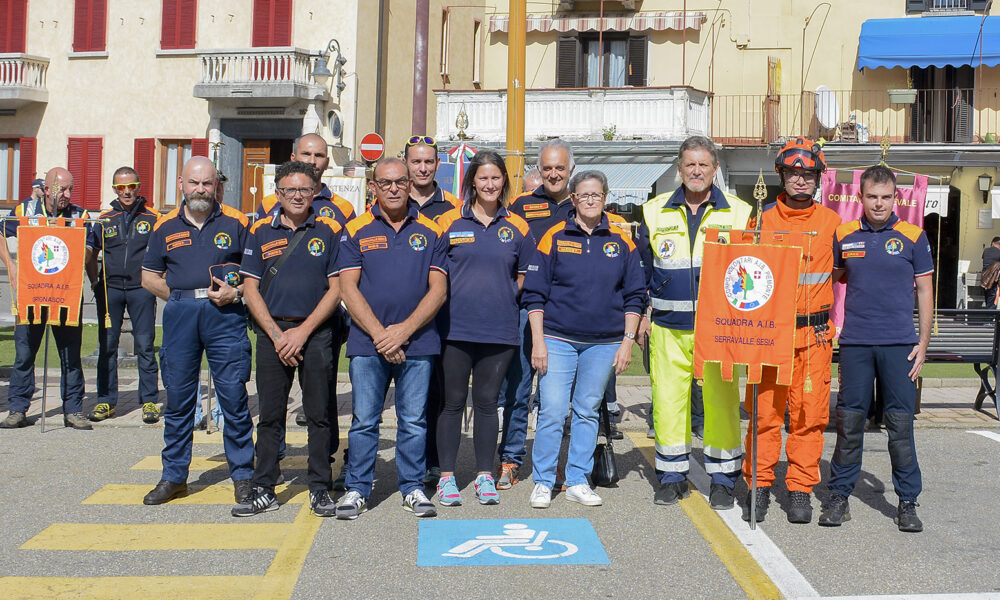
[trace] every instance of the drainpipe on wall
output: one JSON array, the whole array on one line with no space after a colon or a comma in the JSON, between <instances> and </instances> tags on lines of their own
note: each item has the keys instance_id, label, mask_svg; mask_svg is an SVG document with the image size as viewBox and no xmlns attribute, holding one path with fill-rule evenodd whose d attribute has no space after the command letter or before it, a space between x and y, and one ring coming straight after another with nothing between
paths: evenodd
<instances>
[{"instance_id":1,"label":"drainpipe on wall","mask_svg":"<svg viewBox=\"0 0 1000 600\"><path fill-rule=\"evenodd\" d=\"M387 54L386 50L387 40L388 21L386 8L387 0L379 0L378 42L377 59L376 94L375 119L374 131L385 136L385 90L384 81L386 70L385 58ZM360 143L356 139L355 144Z\"/></svg>"},{"instance_id":2,"label":"drainpipe on wall","mask_svg":"<svg viewBox=\"0 0 1000 600\"><path fill-rule=\"evenodd\" d=\"M416 0L413 84L411 132L414 135L426 135L427 117L427 83L429 0Z\"/></svg>"}]
</instances>

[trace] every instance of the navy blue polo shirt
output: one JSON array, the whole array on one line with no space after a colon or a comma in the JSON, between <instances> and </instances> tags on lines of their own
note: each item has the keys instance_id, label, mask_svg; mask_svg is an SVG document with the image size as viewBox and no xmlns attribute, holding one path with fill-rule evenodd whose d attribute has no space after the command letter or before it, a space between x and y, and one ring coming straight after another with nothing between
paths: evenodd
<instances>
[{"instance_id":1,"label":"navy blue polo shirt","mask_svg":"<svg viewBox=\"0 0 1000 600\"><path fill-rule=\"evenodd\" d=\"M428 291L428 275L432 269L447 275L447 247L433 221L419 213L415 202L409 201L407 218L398 232L383 218L377 203L364 213L349 222L342 237L337 264L339 274L351 270L360 270L359 290L371 308L375 316L383 326L399 323L411 315ZM433 320L414 333L404 351L409 357L440 354L440 338ZM371 337L358 326L350 329L347 345L347 356L374 356L378 354Z\"/></svg>"},{"instance_id":2,"label":"navy blue polo shirt","mask_svg":"<svg viewBox=\"0 0 1000 600\"><path fill-rule=\"evenodd\" d=\"M601 223L589 234L579 227L572 212L566 220L550 229L539 242L526 274L521 303L530 313L540 311L544 313L543 326L546 335L569 341L587 343L614 343L623 340L626 313L642 314L646 300L646 283L641 260L636 245L621 228L609 225L607 214L602 215Z\"/></svg>"},{"instance_id":3,"label":"navy blue polo shirt","mask_svg":"<svg viewBox=\"0 0 1000 600\"><path fill-rule=\"evenodd\" d=\"M914 295L914 278L933 274L934 268L930 247L925 233L921 228L901 220L894 213L883 226L875 230L864 217L841 225L836 231L834 239L834 268L846 270L845 320L839 343L867 345L916 344L919 340L913 321Z\"/></svg>"},{"instance_id":4,"label":"navy blue polo shirt","mask_svg":"<svg viewBox=\"0 0 1000 600\"><path fill-rule=\"evenodd\" d=\"M88 237L87 245L96 250L103 250L104 276L109 287L119 289L136 289L141 287L141 268L149 239L155 225L160 216L158 212L147 207L145 198L139 197L129 209L125 209L117 198L111 202L111 208L101 213L99 218L108 219L109 223L99 224L92 228Z\"/></svg>"},{"instance_id":5,"label":"navy blue polo shirt","mask_svg":"<svg viewBox=\"0 0 1000 600\"><path fill-rule=\"evenodd\" d=\"M437 223L443 215L453 210L462 206L462 202L455 196L451 193L444 190L435 182L435 191L429 200L418 208L419 212L433 221Z\"/></svg>"},{"instance_id":6,"label":"navy blue polo shirt","mask_svg":"<svg viewBox=\"0 0 1000 600\"><path fill-rule=\"evenodd\" d=\"M212 287L210 268L214 265L241 262L248 235L248 218L233 207L216 203L213 211L200 230L185 217L182 205L165 215L154 226L142 265L143 270L165 274L167 286L172 290L188 290Z\"/></svg>"},{"instance_id":7,"label":"navy blue polo shirt","mask_svg":"<svg viewBox=\"0 0 1000 600\"><path fill-rule=\"evenodd\" d=\"M474 216L468 204L444 214L437 223L448 246L449 272L449 300L439 313L438 323L442 337L446 340L512 345L520 345L520 339L517 274L525 274L536 247L526 222L502 206L490 224L483 224Z\"/></svg>"},{"instance_id":8,"label":"navy blue polo shirt","mask_svg":"<svg viewBox=\"0 0 1000 600\"><path fill-rule=\"evenodd\" d=\"M522 218L528 223L532 236L536 241L540 241L547 231L553 226L566 220L573 208L572 202L568 196L561 202L557 202L546 193L544 186L539 186L535 191L523 194L514 200L509 207L510 212Z\"/></svg>"},{"instance_id":9,"label":"navy blue polo shirt","mask_svg":"<svg viewBox=\"0 0 1000 600\"><path fill-rule=\"evenodd\" d=\"M336 262L342 229L333 218L317 217L312 210L304 223L297 229L293 230L282 223L280 211L267 219L257 221L251 228L240 270L244 276L262 280L268 269L280 259L294 235L301 229L305 229L306 233L269 283L263 298L271 317L291 319L305 319L312 313L329 288L329 278L336 275Z\"/></svg>"}]
</instances>

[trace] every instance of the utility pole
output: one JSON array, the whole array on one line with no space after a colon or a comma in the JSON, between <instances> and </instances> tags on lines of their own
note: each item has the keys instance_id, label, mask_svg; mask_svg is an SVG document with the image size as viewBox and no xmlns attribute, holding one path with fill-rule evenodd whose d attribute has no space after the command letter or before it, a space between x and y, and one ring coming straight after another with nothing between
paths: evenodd
<instances>
[{"instance_id":1,"label":"utility pole","mask_svg":"<svg viewBox=\"0 0 1000 600\"><path fill-rule=\"evenodd\" d=\"M525 86L526 0L509 0L508 68L506 149L507 151L506 164L512 192L517 195L523 186L525 159L524 153L525 147Z\"/></svg>"},{"instance_id":2,"label":"utility pole","mask_svg":"<svg viewBox=\"0 0 1000 600\"><path fill-rule=\"evenodd\" d=\"M427 135L427 87L428 65L428 42L429 0L416 0L414 60L411 131L412 135Z\"/></svg>"}]
</instances>

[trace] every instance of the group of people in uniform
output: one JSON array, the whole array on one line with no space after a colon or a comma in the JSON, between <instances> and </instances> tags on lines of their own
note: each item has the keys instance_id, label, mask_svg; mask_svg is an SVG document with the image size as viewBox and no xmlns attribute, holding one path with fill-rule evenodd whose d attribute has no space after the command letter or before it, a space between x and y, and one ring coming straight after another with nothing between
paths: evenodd
<instances>
[{"instance_id":1,"label":"group of people in uniform","mask_svg":"<svg viewBox=\"0 0 1000 600\"><path fill-rule=\"evenodd\" d=\"M757 494L747 494L744 519L765 520L787 411L788 521L812 522L811 489L820 482L820 461L830 410L833 281L846 277L845 317L839 343L840 387L836 408L837 439L828 482L832 495L817 523L835 527L850 519L848 498L860 473L863 432L876 376L886 397L885 417L900 531L921 531L915 507L921 484L913 437L916 384L930 336L932 260L925 232L893 215L896 179L883 165L870 168L861 177L862 218L848 223L813 200L826 165L821 146L802 138L789 141L775 159L783 192L760 212L714 183L719 161L713 141L697 135L682 142L676 161L682 185L645 203L635 240L621 217L605 211L609 183L601 171L577 172L571 146L558 138L542 144L528 190L517 196L500 155L482 150L468 165L458 198L437 186L438 146L430 136L412 136L400 156L376 163L367 187L374 202L360 215L319 180L330 161L323 138L307 134L295 141L291 159L275 171L276 194L264 200L255 221L221 202L220 176L210 159L195 156L184 165L178 184L184 202L164 215L147 206L136 171L124 166L114 174L115 199L88 236L87 267L101 312L107 307L111 327L101 327L97 403L89 419L113 418L117 399L117 345L126 308L134 324L144 421L157 421L157 364L152 349L156 298L165 301L159 367L166 392L162 478L143 503L157 505L186 494L202 356L206 354L224 419L225 452L234 486L234 517L277 510L288 399L297 372L302 394L302 423L308 428L308 500L314 514L351 520L366 512L373 485L381 417L390 383L395 382L397 478L404 508L423 518L438 513L426 490L434 487L441 506L462 504L457 459L469 387L475 412L473 494L480 504L491 505L522 478L534 376L541 396L533 453L531 507L550 506L566 418L570 415L570 441L563 482L567 500L594 507L603 501L589 485L601 402L630 362L634 343L649 347L657 476L654 503L670 505L689 494L692 385L703 391L705 471L711 476L710 504L718 510L734 507L740 475L750 484L753 467L744 457L757 443ZM775 368L766 367L758 395L757 436L740 437L739 383L723 380L718 364L706 364L703 380L693 381L694 324L706 231L711 229L803 232L802 261L796 295L795 355L792 386L777 385ZM0 427L24 427L42 324L16 326L17 355L10 387L10 414ZM90 428L81 408L83 389L79 327L53 326L60 353L66 426ZM87 217L71 200L72 176L58 167L47 173L40 198L28 198L13 215ZM341 345L345 338L352 389L352 420L342 476L334 480L331 463L338 448L336 374ZM255 448L247 392L252 354L247 324L255 331L259 422ZM913 327L914 288L919 315L919 334ZM5 236L16 236L17 221L6 221ZM3 247L13 283L17 270ZM334 503L333 489L347 492Z\"/></svg>"}]
</instances>

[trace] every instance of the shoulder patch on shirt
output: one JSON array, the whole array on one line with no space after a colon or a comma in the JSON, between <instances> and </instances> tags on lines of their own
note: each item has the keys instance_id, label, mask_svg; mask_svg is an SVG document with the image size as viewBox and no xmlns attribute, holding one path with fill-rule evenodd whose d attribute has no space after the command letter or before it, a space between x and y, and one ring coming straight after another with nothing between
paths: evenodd
<instances>
[{"instance_id":1,"label":"shoulder patch on shirt","mask_svg":"<svg viewBox=\"0 0 1000 600\"><path fill-rule=\"evenodd\" d=\"M374 215L369 211L368 211L356 217L348 222L346 228L347 231L350 236L356 235L360 229L374 221Z\"/></svg>"},{"instance_id":2,"label":"shoulder patch on shirt","mask_svg":"<svg viewBox=\"0 0 1000 600\"><path fill-rule=\"evenodd\" d=\"M530 211L547 210L549 207L548 203L543 202L541 203L527 203L523 205L523 211Z\"/></svg>"},{"instance_id":3,"label":"shoulder patch on shirt","mask_svg":"<svg viewBox=\"0 0 1000 600\"><path fill-rule=\"evenodd\" d=\"M842 250L846 250L865 249L865 241L857 241L859 242L854 242L843 244L841 245Z\"/></svg>"},{"instance_id":4,"label":"shoulder patch on shirt","mask_svg":"<svg viewBox=\"0 0 1000 600\"><path fill-rule=\"evenodd\" d=\"M575 247L571 246L567 246L559 245L557 248L557 252L563 253L582 254L582 248Z\"/></svg>"},{"instance_id":5,"label":"shoulder patch on shirt","mask_svg":"<svg viewBox=\"0 0 1000 600\"><path fill-rule=\"evenodd\" d=\"M923 231L920 227L901 220L894 224L893 229L912 241L912 242L916 242Z\"/></svg>"},{"instance_id":6,"label":"shoulder patch on shirt","mask_svg":"<svg viewBox=\"0 0 1000 600\"><path fill-rule=\"evenodd\" d=\"M525 219L532 219L548 217L552 214L550 210L538 210L536 211L525 211Z\"/></svg>"},{"instance_id":7,"label":"shoulder patch on shirt","mask_svg":"<svg viewBox=\"0 0 1000 600\"><path fill-rule=\"evenodd\" d=\"M842 252L842 258L846 259L849 258L863 258L866 254L864 250L856 251L846 251Z\"/></svg>"},{"instance_id":8,"label":"shoulder patch on shirt","mask_svg":"<svg viewBox=\"0 0 1000 600\"><path fill-rule=\"evenodd\" d=\"M287 246L288 242L287 238L281 238L266 243L261 245L261 250L264 252L280 247Z\"/></svg>"},{"instance_id":9,"label":"shoulder patch on shirt","mask_svg":"<svg viewBox=\"0 0 1000 600\"><path fill-rule=\"evenodd\" d=\"M180 239L176 241L171 242L166 245L166 249L168 252L176 248L186 246L190 246L193 242L189 239Z\"/></svg>"},{"instance_id":10,"label":"shoulder patch on shirt","mask_svg":"<svg viewBox=\"0 0 1000 600\"><path fill-rule=\"evenodd\" d=\"M859 230L861 225L859 220L855 220L847 223L844 223L837 227L835 234L837 240L839 241L843 240L846 236Z\"/></svg>"},{"instance_id":11,"label":"shoulder patch on shirt","mask_svg":"<svg viewBox=\"0 0 1000 600\"><path fill-rule=\"evenodd\" d=\"M268 251L264 251L262 255L262 260L267 260L273 257L279 256L284 253L284 248L277 248Z\"/></svg>"},{"instance_id":12,"label":"shoulder patch on shirt","mask_svg":"<svg viewBox=\"0 0 1000 600\"><path fill-rule=\"evenodd\" d=\"M523 236L527 236L530 230L529 226L525 220L519 216L511 212L507 218L510 223L520 231Z\"/></svg>"},{"instance_id":13,"label":"shoulder patch on shirt","mask_svg":"<svg viewBox=\"0 0 1000 600\"><path fill-rule=\"evenodd\" d=\"M388 249L387 237L383 235L378 236L372 236L360 239L359 244L361 252L365 252L373 250Z\"/></svg>"}]
</instances>

